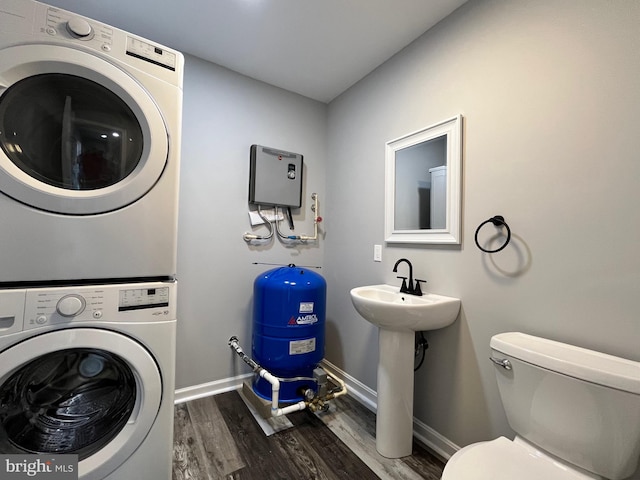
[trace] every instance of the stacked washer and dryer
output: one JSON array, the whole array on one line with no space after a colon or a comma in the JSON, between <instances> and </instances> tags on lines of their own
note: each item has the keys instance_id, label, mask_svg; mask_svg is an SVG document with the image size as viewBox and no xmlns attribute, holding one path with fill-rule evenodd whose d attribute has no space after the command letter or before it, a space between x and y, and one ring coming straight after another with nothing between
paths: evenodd
<instances>
[{"instance_id":1,"label":"stacked washer and dryer","mask_svg":"<svg viewBox=\"0 0 640 480\"><path fill-rule=\"evenodd\" d=\"M180 53L99 22L31 0L0 0L0 454L77 454L80 480L171 479L176 318L176 248L183 58Z\"/></svg>"}]
</instances>

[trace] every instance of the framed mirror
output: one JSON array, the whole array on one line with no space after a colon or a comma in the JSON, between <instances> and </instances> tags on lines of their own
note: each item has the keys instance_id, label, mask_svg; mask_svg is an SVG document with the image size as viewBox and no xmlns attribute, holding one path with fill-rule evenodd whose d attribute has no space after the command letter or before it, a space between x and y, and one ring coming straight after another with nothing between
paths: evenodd
<instances>
[{"instance_id":1,"label":"framed mirror","mask_svg":"<svg viewBox=\"0 0 640 480\"><path fill-rule=\"evenodd\" d=\"M457 116L386 143L385 162L385 240L389 243L443 244L460 244L461 216L462 142L462 115Z\"/></svg>"}]
</instances>

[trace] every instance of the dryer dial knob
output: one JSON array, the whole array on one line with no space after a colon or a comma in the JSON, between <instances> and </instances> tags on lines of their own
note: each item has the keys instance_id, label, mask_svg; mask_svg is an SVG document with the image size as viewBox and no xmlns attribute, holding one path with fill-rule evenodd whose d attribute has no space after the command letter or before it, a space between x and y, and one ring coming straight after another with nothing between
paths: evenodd
<instances>
[{"instance_id":1,"label":"dryer dial knob","mask_svg":"<svg viewBox=\"0 0 640 480\"><path fill-rule=\"evenodd\" d=\"M84 309L86 305L86 301L82 296L74 294L70 294L63 297L59 300L56 306L56 309L59 314L65 317L73 317L79 315Z\"/></svg>"},{"instance_id":2,"label":"dryer dial knob","mask_svg":"<svg viewBox=\"0 0 640 480\"><path fill-rule=\"evenodd\" d=\"M77 17L72 17L67 23L67 28L70 33L77 37L88 37L93 31L91 25L85 20L81 18Z\"/></svg>"}]
</instances>

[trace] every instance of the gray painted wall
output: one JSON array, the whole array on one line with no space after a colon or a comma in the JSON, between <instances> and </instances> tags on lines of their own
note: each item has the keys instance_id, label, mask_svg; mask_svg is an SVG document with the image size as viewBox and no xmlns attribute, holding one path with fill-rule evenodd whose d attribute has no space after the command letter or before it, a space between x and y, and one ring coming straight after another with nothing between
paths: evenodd
<instances>
[{"instance_id":1,"label":"gray painted wall","mask_svg":"<svg viewBox=\"0 0 640 480\"><path fill-rule=\"evenodd\" d=\"M630 0L613 2L582 0L576 2L489 0L468 3L328 105L327 209L325 263L329 286L327 359L375 390L376 385L377 331L354 312L347 292L355 286L385 282L400 285L391 270L398 257L410 258L417 276L429 280L426 290L463 299L461 316L453 326L427 334L431 345L423 368L416 374L415 417L460 446L502 434L511 436L498 396L492 367L488 361L490 336L503 331L522 331L640 361L640 294L640 215L639 117L640 107L640 3ZM458 247L384 247L382 263L373 263L373 244L384 244L384 142L461 113L464 117L463 244ZM480 252L473 243L476 226L496 213L505 216L514 236L507 250L491 256Z\"/></svg>"},{"instance_id":2,"label":"gray painted wall","mask_svg":"<svg viewBox=\"0 0 640 480\"><path fill-rule=\"evenodd\" d=\"M243 232L251 232L248 213L249 151L252 143L304 154L303 208L293 211L297 234L313 234L313 216L309 207L311 192L319 193L321 215L324 201L326 144L326 105L245 77L192 56L186 56L178 249L178 330L176 388L190 387L249 372L232 355L226 341L233 335L237 335L245 349L250 352L251 313L253 281L257 275L273 267L252 264L256 262L322 266L324 243L294 248L286 247L277 240L263 247L248 246L242 238ZM266 227L256 229L256 234L267 234Z\"/></svg>"},{"instance_id":3,"label":"gray painted wall","mask_svg":"<svg viewBox=\"0 0 640 480\"><path fill-rule=\"evenodd\" d=\"M639 361L640 261L639 177L640 45L640 3L631 0L559 2L551 0L491 0L470 2L327 106L272 87L189 56L186 63L178 270L180 284L177 380L178 389L248 372L230 353L225 342L234 333L249 347L252 279L268 267L251 265L253 261L320 265L328 284L327 359L369 387L376 389L377 331L357 315L347 292L356 285L397 282L391 266L401 256L412 260L418 277L428 279L427 290L463 299L461 316L452 327L427 334L431 345L423 368L416 374L415 417L460 446L503 434L511 437L488 360L490 336L499 332L519 330L633 359ZM382 263L373 263L373 244L384 244L384 142L460 113L464 116L463 242L461 246L384 247ZM305 154L305 206L298 214L296 223L310 234L312 223L307 200L311 191L319 192L326 234L318 246L292 250L276 243L267 248L248 248L240 237L247 228L248 151L253 142ZM478 224L496 214L504 215L514 233L510 247L491 257L475 248L473 236Z\"/></svg>"}]
</instances>

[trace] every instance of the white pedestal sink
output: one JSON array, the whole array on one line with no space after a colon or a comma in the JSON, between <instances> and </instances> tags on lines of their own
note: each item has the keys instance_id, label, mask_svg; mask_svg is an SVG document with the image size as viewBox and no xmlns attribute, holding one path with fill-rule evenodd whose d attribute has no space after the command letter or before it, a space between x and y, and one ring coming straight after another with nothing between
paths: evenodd
<instances>
[{"instance_id":1,"label":"white pedestal sink","mask_svg":"<svg viewBox=\"0 0 640 480\"><path fill-rule=\"evenodd\" d=\"M453 323L457 317L460 309L460 299L428 293L418 296L398 292L400 287L383 284L353 288L350 293L355 308L362 317L379 327L379 361L377 377L377 399L376 444L377 451L382 455L389 458L398 458L412 454L413 428L414 357L414 332L431 330L445 327Z\"/></svg>"}]
</instances>

